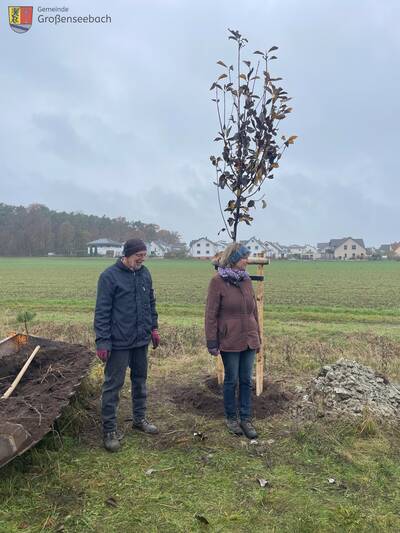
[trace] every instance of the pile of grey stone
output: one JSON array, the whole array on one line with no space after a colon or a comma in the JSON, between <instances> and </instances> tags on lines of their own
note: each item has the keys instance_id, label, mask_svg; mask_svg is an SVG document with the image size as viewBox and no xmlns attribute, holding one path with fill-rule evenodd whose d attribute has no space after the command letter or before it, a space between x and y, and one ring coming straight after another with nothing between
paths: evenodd
<instances>
[{"instance_id":1,"label":"pile of grey stone","mask_svg":"<svg viewBox=\"0 0 400 533\"><path fill-rule=\"evenodd\" d=\"M296 406L295 416L308 419L325 416L332 417L359 417L367 413L379 419L384 419L388 421L400 419L400 387L390 383L387 378L370 368L352 360L341 359L336 363L322 367L317 377L313 379L307 388L302 391L300 400Z\"/></svg>"}]
</instances>

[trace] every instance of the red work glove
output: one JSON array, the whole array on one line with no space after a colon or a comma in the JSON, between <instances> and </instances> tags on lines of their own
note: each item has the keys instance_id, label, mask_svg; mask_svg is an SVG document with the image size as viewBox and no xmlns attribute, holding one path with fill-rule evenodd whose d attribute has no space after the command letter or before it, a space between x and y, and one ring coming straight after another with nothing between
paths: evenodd
<instances>
[{"instance_id":1,"label":"red work glove","mask_svg":"<svg viewBox=\"0 0 400 533\"><path fill-rule=\"evenodd\" d=\"M99 349L95 351L97 356L104 364L106 362L109 356L110 351L103 349Z\"/></svg>"},{"instance_id":2,"label":"red work glove","mask_svg":"<svg viewBox=\"0 0 400 533\"><path fill-rule=\"evenodd\" d=\"M151 333L151 337L153 349L155 349L159 346L160 342L160 337L159 333L157 329L153 329Z\"/></svg>"}]
</instances>

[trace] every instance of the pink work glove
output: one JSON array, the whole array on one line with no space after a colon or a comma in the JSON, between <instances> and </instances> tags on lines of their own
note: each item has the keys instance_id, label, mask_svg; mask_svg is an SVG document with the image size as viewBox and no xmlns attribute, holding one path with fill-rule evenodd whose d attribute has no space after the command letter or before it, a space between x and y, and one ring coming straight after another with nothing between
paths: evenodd
<instances>
[{"instance_id":1,"label":"pink work glove","mask_svg":"<svg viewBox=\"0 0 400 533\"><path fill-rule=\"evenodd\" d=\"M103 349L100 349L96 350L96 352L97 357L105 364L109 356L110 351Z\"/></svg>"},{"instance_id":2,"label":"pink work glove","mask_svg":"<svg viewBox=\"0 0 400 533\"><path fill-rule=\"evenodd\" d=\"M151 337L153 349L155 349L159 346L160 342L160 337L159 333L157 329L153 329L151 333Z\"/></svg>"}]
</instances>

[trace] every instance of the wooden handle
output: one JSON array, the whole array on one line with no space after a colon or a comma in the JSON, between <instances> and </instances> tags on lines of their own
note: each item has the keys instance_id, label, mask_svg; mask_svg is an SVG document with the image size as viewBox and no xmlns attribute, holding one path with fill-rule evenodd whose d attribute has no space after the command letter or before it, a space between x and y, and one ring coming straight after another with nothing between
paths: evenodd
<instances>
[{"instance_id":1,"label":"wooden handle","mask_svg":"<svg viewBox=\"0 0 400 533\"><path fill-rule=\"evenodd\" d=\"M13 333L13 334L1 340L0 339L0 344L1 344L5 343L14 338L18 336L18 334L17 333Z\"/></svg>"},{"instance_id":2,"label":"wooden handle","mask_svg":"<svg viewBox=\"0 0 400 533\"><path fill-rule=\"evenodd\" d=\"M22 368L14 380L12 384L2 397L3 399L7 399L13 392L22 378L29 366L32 361L39 350L40 346L38 344L34 350L27 360Z\"/></svg>"}]
</instances>

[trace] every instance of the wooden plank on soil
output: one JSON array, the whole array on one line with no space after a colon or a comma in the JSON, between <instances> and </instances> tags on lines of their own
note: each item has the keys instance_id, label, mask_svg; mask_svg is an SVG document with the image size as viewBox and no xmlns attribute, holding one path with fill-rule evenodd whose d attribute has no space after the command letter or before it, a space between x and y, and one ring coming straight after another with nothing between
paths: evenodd
<instances>
[{"instance_id":1,"label":"wooden plank on soil","mask_svg":"<svg viewBox=\"0 0 400 533\"><path fill-rule=\"evenodd\" d=\"M30 364L40 349L40 346L38 345L31 354L26 362L20 371L11 385L1 398L6 399L13 393L13 392L24 375L28 368Z\"/></svg>"}]
</instances>

